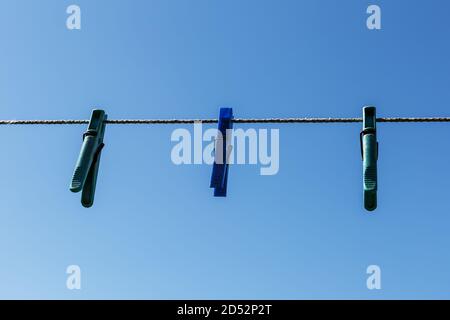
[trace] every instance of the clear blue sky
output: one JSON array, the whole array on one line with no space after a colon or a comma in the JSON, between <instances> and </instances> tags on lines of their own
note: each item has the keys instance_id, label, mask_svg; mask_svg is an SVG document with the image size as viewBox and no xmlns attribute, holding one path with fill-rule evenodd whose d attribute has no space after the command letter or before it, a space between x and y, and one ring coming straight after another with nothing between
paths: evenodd
<instances>
[{"instance_id":1,"label":"clear blue sky","mask_svg":"<svg viewBox=\"0 0 450 320\"><path fill-rule=\"evenodd\" d=\"M450 298L450 205L449 198L450 126L446 124L379 124L379 208L371 215L363 210L359 132L362 124L328 124L320 125L259 125L254 128L280 128L280 172L274 176L259 176L259 166L233 166L229 174L229 198L213 198L209 184L211 165L174 166L170 160L171 133L177 126L107 126L94 208L81 208L79 195L72 194L68 189L85 126L0 126L0 142L2 146L0 190L0 298L55 298L70 299L111 298L166 299L262 298L277 299L330 298ZM103 107L111 118L217 118L220 105L233 107L236 117L360 117L362 105L375 104L379 116L449 116L450 83L449 1L364 1L360 0L330 1L184 0L120 1L0 0L0 119L88 119L93 106ZM366 7L377 3L382 9L382 31L369 31L366 27ZM66 30L66 7L74 2L82 9L82 30ZM82 291L69 291L66 287L66 266L78 264L82 271ZM366 268L373 263L382 269L382 291L369 291L366 287Z\"/></svg>"}]
</instances>

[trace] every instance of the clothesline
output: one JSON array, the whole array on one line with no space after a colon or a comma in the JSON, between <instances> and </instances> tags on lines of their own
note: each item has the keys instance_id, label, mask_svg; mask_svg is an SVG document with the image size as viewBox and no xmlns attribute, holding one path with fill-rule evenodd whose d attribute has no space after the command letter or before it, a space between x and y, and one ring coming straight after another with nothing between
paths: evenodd
<instances>
[{"instance_id":1,"label":"clothesline","mask_svg":"<svg viewBox=\"0 0 450 320\"><path fill-rule=\"evenodd\" d=\"M315 118L304 117L300 118L237 118L232 120L233 123L350 123L363 122L363 118ZM106 124L123 124L147 125L162 124L192 124L201 122L202 123L218 123L218 119L114 119L105 121ZM0 125L65 125L88 124L89 120L70 120L0 120ZM376 122L394 122L398 123L403 122L450 122L450 117L391 117L376 118Z\"/></svg>"}]
</instances>

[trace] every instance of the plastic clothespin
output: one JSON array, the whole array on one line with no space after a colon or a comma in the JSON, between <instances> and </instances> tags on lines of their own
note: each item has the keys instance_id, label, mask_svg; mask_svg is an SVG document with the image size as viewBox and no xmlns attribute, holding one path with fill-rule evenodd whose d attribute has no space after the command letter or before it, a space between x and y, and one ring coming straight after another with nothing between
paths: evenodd
<instances>
[{"instance_id":1,"label":"plastic clothespin","mask_svg":"<svg viewBox=\"0 0 450 320\"><path fill-rule=\"evenodd\" d=\"M226 197L227 193L227 185L229 166L229 158L232 147L230 143L230 138L227 133L228 130L233 128L233 113L232 108L221 108L218 124L218 129L220 133L216 142L215 159L211 179L210 187L215 189L214 192L214 197Z\"/></svg>"},{"instance_id":2,"label":"plastic clothespin","mask_svg":"<svg viewBox=\"0 0 450 320\"><path fill-rule=\"evenodd\" d=\"M363 107L363 128L360 134L361 153L363 162L363 176L364 198L364 206L366 210L371 211L375 210L377 207L377 171L378 149L379 151L376 132L376 108L371 106Z\"/></svg>"},{"instance_id":3,"label":"plastic clothespin","mask_svg":"<svg viewBox=\"0 0 450 320\"><path fill-rule=\"evenodd\" d=\"M70 190L73 192L78 192L82 191L81 202L84 207L88 208L93 205L101 152L104 146L103 142L107 117L104 110L93 110L87 131L83 134L83 142L79 156L76 165L71 183Z\"/></svg>"}]
</instances>

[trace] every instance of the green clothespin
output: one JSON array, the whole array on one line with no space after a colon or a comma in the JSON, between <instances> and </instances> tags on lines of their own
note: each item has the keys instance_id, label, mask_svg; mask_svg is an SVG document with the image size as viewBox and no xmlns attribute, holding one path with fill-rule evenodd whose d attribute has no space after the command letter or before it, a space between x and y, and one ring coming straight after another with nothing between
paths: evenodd
<instances>
[{"instance_id":1,"label":"green clothespin","mask_svg":"<svg viewBox=\"0 0 450 320\"><path fill-rule=\"evenodd\" d=\"M103 142L105 130L105 121L107 120L107 116L103 110L93 110L87 131L83 134L83 142L79 156L76 165L71 183L70 190L73 192L82 192L81 202L84 207L88 208L93 205L97 178L99 166L101 151L104 146Z\"/></svg>"},{"instance_id":2,"label":"green clothespin","mask_svg":"<svg viewBox=\"0 0 450 320\"><path fill-rule=\"evenodd\" d=\"M363 107L363 129L360 135L361 150L363 163L363 176L364 198L364 206L366 210L371 211L375 210L377 207L377 171L378 149L378 144L376 134L376 107Z\"/></svg>"}]
</instances>

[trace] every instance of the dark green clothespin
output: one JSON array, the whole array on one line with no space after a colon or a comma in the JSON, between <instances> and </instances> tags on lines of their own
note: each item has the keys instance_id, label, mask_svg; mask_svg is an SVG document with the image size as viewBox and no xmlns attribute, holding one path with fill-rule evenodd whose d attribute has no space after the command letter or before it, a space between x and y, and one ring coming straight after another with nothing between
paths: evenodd
<instances>
[{"instance_id":1,"label":"dark green clothespin","mask_svg":"<svg viewBox=\"0 0 450 320\"><path fill-rule=\"evenodd\" d=\"M103 142L105 130L105 121L107 120L107 116L103 110L93 110L88 129L83 136L83 142L71 183L70 190L73 192L82 192L81 202L84 207L88 208L93 205L97 178L99 166L101 151L104 146Z\"/></svg>"},{"instance_id":2,"label":"dark green clothespin","mask_svg":"<svg viewBox=\"0 0 450 320\"><path fill-rule=\"evenodd\" d=\"M366 210L371 211L375 210L377 207L377 171L378 149L378 145L376 133L376 107L363 107L363 128L360 134L361 151L363 163L363 176L364 198L364 206Z\"/></svg>"}]
</instances>

